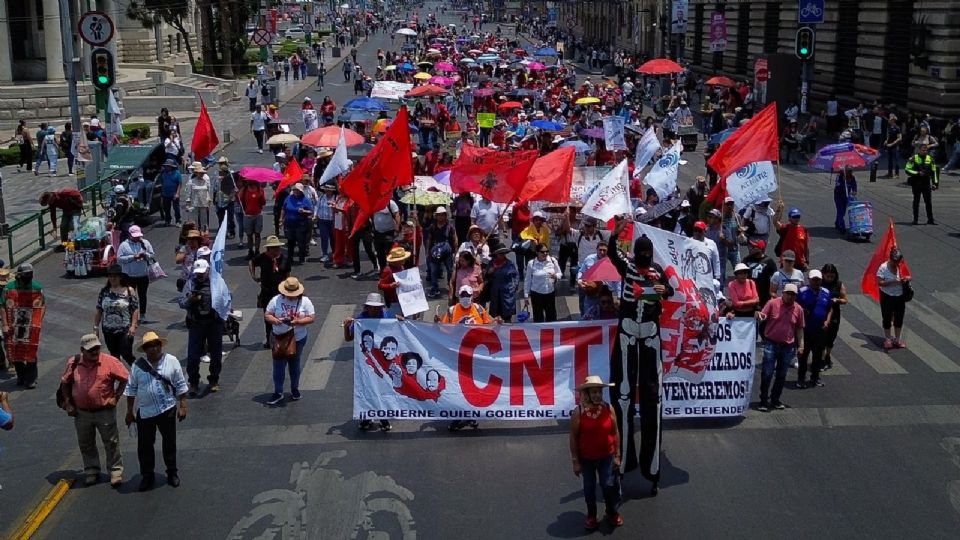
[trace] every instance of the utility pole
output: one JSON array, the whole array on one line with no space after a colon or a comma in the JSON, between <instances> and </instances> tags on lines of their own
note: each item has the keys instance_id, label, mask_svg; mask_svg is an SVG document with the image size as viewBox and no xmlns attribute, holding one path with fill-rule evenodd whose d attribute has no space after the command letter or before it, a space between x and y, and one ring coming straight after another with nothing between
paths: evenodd
<instances>
[{"instance_id":1,"label":"utility pole","mask_svg":"<svg viewBox=\"0 0 960 540\"><path fill-rule=\"evenodd\" d=\"M69 100L71 111L71 117L72 127L75 133L80 133L80 113L74 59L73 37L75 33L72 20L70 14L69 4L68 0L59 0L61 32L63 38L62 42L64 75L67 83Z\"/></svg>"}]
</instances>

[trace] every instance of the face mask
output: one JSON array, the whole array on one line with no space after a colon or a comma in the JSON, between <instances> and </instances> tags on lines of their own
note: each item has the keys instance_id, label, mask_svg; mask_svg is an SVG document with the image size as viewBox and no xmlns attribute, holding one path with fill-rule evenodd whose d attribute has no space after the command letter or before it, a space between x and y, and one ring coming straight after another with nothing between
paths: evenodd
<instances>
[{"instance_id":1,"label":"face mask","mask_svg":"<svg viewBox=\"0 0 960 540\"><path fill-rule=\"evenodd\" d=\"M648 267L652 261L652 255L641 253L635 254L635 266L643 268Z\"/></svg>"},{"instance_id":2,"label":"face mask","mask_svg":"<svg viewBox=\"0 0 960 540\"><path fill-rule=\"evenodd\" d=\"M459 299L459 303L461 307L465 309L469 308L472 302L471 298L469 297L463 297Z\"/></svg>"}]
</instances>

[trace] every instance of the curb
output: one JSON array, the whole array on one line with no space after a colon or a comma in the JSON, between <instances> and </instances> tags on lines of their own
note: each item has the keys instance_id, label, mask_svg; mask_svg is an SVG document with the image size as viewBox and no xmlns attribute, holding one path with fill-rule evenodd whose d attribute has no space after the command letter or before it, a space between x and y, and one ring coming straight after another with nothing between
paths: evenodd
<instances>
[{"instance_id":1,"label":"curb","mask_svg":"<svg viewBox=\"0 0 960 540\"><path fill-rule=\"evenodd\" d=\"M11 540L26 540L30 539L49 516L73 485L74 480L61 479L52 487L48 493L40 503L27 517L24 522L10 537Z\"/></svg>"}]
</instances>

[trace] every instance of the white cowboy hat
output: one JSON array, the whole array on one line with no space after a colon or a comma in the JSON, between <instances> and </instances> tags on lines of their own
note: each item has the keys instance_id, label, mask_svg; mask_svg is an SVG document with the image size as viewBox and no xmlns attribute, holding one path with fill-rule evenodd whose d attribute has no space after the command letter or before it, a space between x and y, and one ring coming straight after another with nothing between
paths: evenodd
<instances>
[{"instance_id":1,"label":"white cowboy hat","mask_svg":"<svg viewBox=\"0 0 960 540\"><path fill-rule=\"evenodd\" d=\"M577 388L578 391L582 391L590 388L594 388L611 387L615 385L612 383L604 383L599 375L588 375L584 380Z\"/></svg>"}]
</instances>

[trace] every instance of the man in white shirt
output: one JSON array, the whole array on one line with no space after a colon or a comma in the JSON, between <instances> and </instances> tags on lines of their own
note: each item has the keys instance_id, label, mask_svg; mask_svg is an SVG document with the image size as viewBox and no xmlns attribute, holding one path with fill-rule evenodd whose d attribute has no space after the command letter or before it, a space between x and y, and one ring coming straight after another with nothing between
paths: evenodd
<instances>
[{"instance_id":1,"label":"man in white shirt","mask_svg":"<svg viewBox=\"0 0 960 540\"><path fill-rule=\"evenodd\" d=\"M761 240L768 241L772 225L772 219L775 213L771 207L769 198L764 198L748 207L744 213L743 217L748 234L748 240L752 241L757 240Z\"/></svg>"},{"instance_id":2,"label":"man in white shirt","mask_svg":"<svg viewBox=\"0 0 960 540\"><path fill-rule=\"evenodd\" d=\"M479 201L474 204L470 215L472 224L478 226L487 235L493 234L497 229L501 214L504 214L505 204L492 202L482 197Z\"/></svg>"},{"instance_id":3,"label":"man in white shirt","mask_svg":"<svg viewBox=\"0 0 960 540\"><path fill-rule=\"evenodd\" d=\"M721 270L722 272L721 262L717 245L713 240L705 236L707 226L705 222L701 221L696 221L693 226L693 239L705 243L710 253L710 269L714 279L720 281L722 278Z\"/></svg>"},{"instance_id":4,"label":"man in white shirt","mask_svg":"<svg viewBox=\"0 0 960 540\"><path fill-rule=\"evenodd\" d=\"M386 258L388 253L392 247L396 233L399 231L401 222L398 204L394 200L390 200L387 206L374 213L372 218L374 230L374 245L378 262L381 269L387 266Z\"/></svg>"},{"instance_id":5,"label":"man in white shirt","mask_svg":"<svg viewBox=\"0 0 960 540\"><path fill-rule=\"evenodd\" d=\"M245 95L249 100L249 111L253 113L256 108L259 92L259 88L255 84L254 79L250 79L248 86L245 90Z\"/></svg>"},{"instance_id":6,"label":"man in white shirt","mask_svg":"<svg viewBox=\"0 0 960 540\"><path fill-rule=\"evenodd\" d=\"M600 300L600 288L605 285L613 294L615 298L620 296L622 281L584 281L583 277L589 269L602 260L607 257L609 247L607 242L596 245L595 252L583 258L577 275L577 279L580 313L581 317L590 311Z\"/></svg>"},{"instance_id":7,"label":"man in white shirt","mask_svg":"<svg viewBox=\"0 0 960 540\"><path fill-rule=\"evenodd\" d=\"M263 153L264 140L266 125L269 119L269 115L261 109L263 107L258 105L253 107L253 111L251 114L251 118L250 131L254 134L258 148L258 153Z\"/></svg>"}]
</instances>

